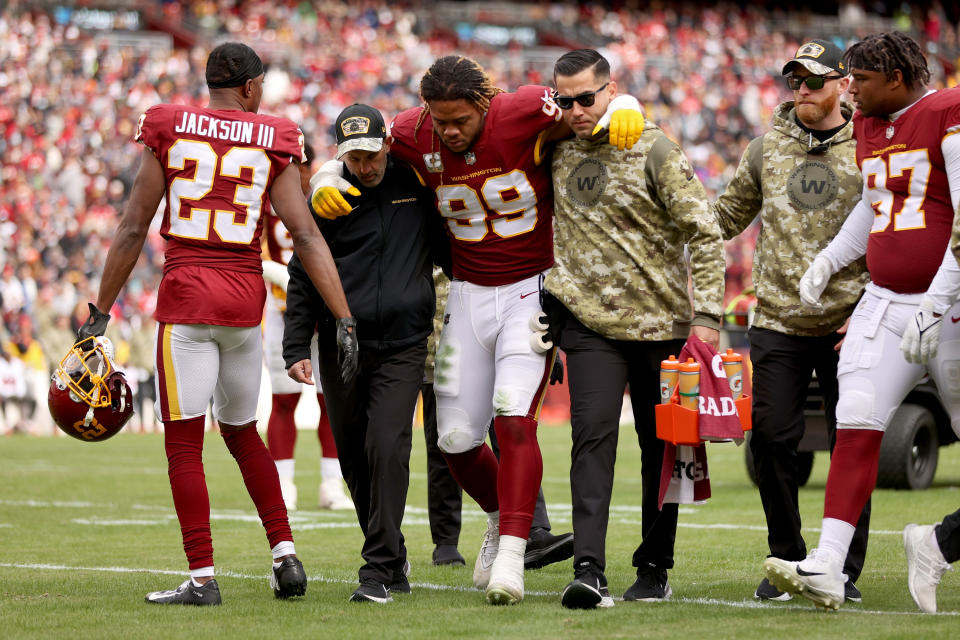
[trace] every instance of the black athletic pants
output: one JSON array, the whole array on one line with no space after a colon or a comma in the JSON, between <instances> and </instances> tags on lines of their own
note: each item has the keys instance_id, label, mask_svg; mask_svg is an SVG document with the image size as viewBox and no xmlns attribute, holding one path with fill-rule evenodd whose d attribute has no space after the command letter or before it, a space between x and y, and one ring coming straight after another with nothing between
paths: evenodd
<instances>
[{"instance_id":1,"label":"black athletic pants","mask_svg":"<svg viewBox=\"0 0 960 640\"><path fill-rule=\"evenodd\" d=\"M320 335L319 344L320 375L343 476L350 490L360 526L365 537L361 553L365 563L358 572L360 580L371 578L383 584L391 584L406 562L406 549L400 527L404 513L409 479L409 462L412 439L412 420L422 380L426 351L426 340L408 348L382 351L360 348L359 370L355 379L347 386L340 379L335 335Z\"/></svg>"},{"instance_id":2,"label":"black athletic pants","mask_svg":"<svg viewBox=\"0 0 960 640\"><path fill-rule=\"evenodd\" d=\"M805 430L803 411L812 373L816 372L823 400L831 450L836 438L836 408L838 397L837 368L838 352L833 348L843 337L835 332L823 337L795 336L753 326L748 332L752 367L753 425L750 441L762 505L766 516L770 555L785 560L802 560L808 553L801 532L801 520L798 505L798 464L797 449ZM867 545L871 504L868 500L862 512L845 562L844 573L855 583L863 568Z\"/></svg>"},{"instance_id":3,"label":"black athletic pants","mask_svg":"<svg viewBox=\"0 0 960 640\"><path fill-rule=\"evenodd\" d=\"M446 544L458 545L461 523L462 491L450 472L438 444L438 438L436 416L436 402L432 383L425 383L422 388L424 431L426 443L428 474L428 511L432 540L435 545ZM532 527L539 527L550 530L542 488L538 495ZM491 427L489 431L492 448L499 459L499 449L496 441L495 432Z\"/></svg>"},{"instance_id":4,"label":"black athletic pants","mask_svg":"<svg viewBox=\"0 0 960 640\"><path fill-rule=\"evenodd\" d=\"M936 527L936 537L938 544L945 559L949 563L953 563L960 559L960 509L944 518L943 522Z\"/></svg>"},{"instance_id":5,"label":"black athletic pants","mask_svg":"<svg viewBox=\"0 0 960 640\"><path fill-rule=\"evenodd\" d=\"M637 436L641 448L642 512L642 541L633 554L632 565L639 568L669 569L673 567L678 508L678 504L664 504L660 511L658 502L664 443L656 437L655 405L659 403L659 363L671 355L678 355L686 340L650 341L620 341L607 339L586 327L558 302L553 302L550 321L559 346L566 354L566 368L571 400L572 448L570 476L574 533L574 565L587 559L605 569L605 546L624 388L629 385Z\"/></svg>"}]
</instances>

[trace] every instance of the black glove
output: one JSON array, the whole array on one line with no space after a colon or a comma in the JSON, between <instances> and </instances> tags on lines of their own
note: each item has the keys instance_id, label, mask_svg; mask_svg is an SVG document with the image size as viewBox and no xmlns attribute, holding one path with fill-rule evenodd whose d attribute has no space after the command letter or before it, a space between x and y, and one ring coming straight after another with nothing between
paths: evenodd
<instances>
[{"instance_id":1,"label":"black glove","mask_svg":"<svg viewBox=\"0 0 960 640\"><path fill-rule=\"evenodd\" d=\"M341 379L345 384L349 384L357 374L358 364L359 348L356 333L356 320L352 317L336 319L336 337L338 349Z\"/></svg>"},{"instance_id":2,"label":"black glove","mask_svg":"<svg viewBox=\"0 0 960 640\"><path fill-rule=\"evenodd\" d=\"M549 379L550 385L558 384L562 384L564 379L564 366L561 358L559 352L557 352Z\"/></svg>"},{"instance_id":3,"label":"black glove","mask_svg":"<svg viewBox=\"0 0 960 640\"><path fill-rule=\"evenodd\" d=\"M92 303L88 303L89 315L86 321L77 331L77 343L90 337L100 336L104 335L107 326L110 319L110 315L102 312Z\"/></svg>"}]
</instances>

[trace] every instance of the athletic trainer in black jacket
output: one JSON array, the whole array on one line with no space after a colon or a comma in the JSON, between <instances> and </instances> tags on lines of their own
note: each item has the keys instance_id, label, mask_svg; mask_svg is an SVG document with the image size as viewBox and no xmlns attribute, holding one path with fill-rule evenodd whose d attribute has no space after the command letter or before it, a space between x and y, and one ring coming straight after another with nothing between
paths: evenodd
<instances>
[{"instance_id":1,"label":"athletic trainer in black jacket","mask_svg":"<svg viewBox=\"0 0 960 640\"><path fill-rule=\"evenodd\" d=\"M446 243L430 192L421 188L414 173L390 160L383 121L378 111L365 105L353 105L342 112L336 123L339 159L343 162L342 176L357 189L356 205L349 215L327 221L312 203L318 223L335 261L354 317L360 350L359 374L347 385L338 376L336 324L295 254L290 261L283 349L284 361L292 378L311 383L310 344L316 327L318 335L319 370L344 478L349 486L365 538L362 553L365 563L359 570L360 585L349 599L360 602L389 602L392 592L410 592L405 573L406 551L400 529L408 486L413 414L423 377L427 338L431 332L435 301L432 275L433 249Z\"/></svg>"}]
</instances>

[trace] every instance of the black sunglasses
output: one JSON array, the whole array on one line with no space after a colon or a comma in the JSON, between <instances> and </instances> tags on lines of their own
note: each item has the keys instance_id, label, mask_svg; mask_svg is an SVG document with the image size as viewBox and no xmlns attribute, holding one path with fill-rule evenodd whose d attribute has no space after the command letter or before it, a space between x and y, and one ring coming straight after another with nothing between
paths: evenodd
<instances>
[{"instance_id":1,"label":"black sunglasses","mask_svg":"<svg viewBox=\"0 0 960 640\"><path fill-rule=\"evenodd\" d=\"M828 80L839 80L845 76L830 76L812 75L803 77L790 75L786 79L788 88L795 91L800 89L803 84L806 84L807 88L813 91L822 89Z\"/></svg>"},{"instance_id":2,"label":"black sunglasses","mask_svg":"<svg viewBox=\"0 0 960 640\"><path fill-rule=\"evenodd\" d=\"M590 107L594 105L597 94L608 86L609 82L594 91L582 93L576 96L568 96L560 95L555 91L553 97L554 101L561 110L570 110L575 102L584 107Z\"/></svg>"}]
</instances>

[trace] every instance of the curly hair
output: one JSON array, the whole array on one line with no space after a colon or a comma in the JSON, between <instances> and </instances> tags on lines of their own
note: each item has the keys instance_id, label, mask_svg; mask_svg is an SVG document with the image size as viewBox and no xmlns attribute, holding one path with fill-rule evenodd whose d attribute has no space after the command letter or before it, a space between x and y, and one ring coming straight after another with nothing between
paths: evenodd
<instances>
[{"instance_id":1,"label":"curly hair","mask_svg":"<svg viewBox=\"0 0 960 640\"><path fill-rule=\"evenodd\" d=\"M930 80L930 74L924 54L916 41L901 32L887 32L869 36L849 47L842 58L850 69L856 68L864 70L884 73L888 80L893 79L895 70L900 70L905 84L910 90L927 85Z\"/></svg>"},{"instance_id":2,"label":"curly hair","mask_svg":"<svg viewBox=\"0 0 960 640\"><path fill-rule=\"evenodd\" d=\"M505 91L494 85L480 64L474 60L463 56L452 55L438 58L425 73L420 83L420 98L427 104L436 100L465 100L472 104L481 112L487 111L494 96ZM415 134L420 128L427 114L427 109L423 109L415 128Z\"/></svg>"}]
</instances>

